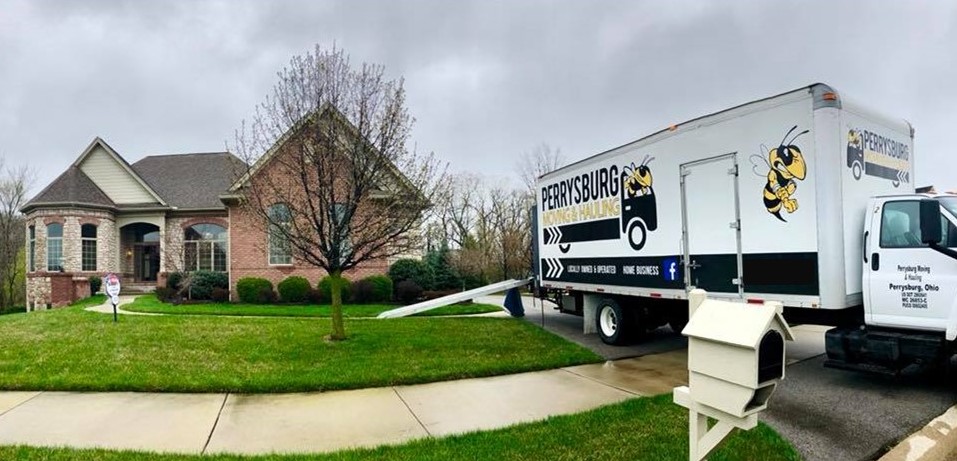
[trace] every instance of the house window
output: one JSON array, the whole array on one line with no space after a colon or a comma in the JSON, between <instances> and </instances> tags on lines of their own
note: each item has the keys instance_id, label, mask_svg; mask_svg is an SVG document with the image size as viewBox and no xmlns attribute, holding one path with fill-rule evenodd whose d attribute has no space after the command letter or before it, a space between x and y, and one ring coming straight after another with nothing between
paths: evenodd
<instances>
[{"instance_id":1,"label":"house window","mask_svg":"<svg viewBox=\"0 0 957 461\"><path fill-rule=\"evenodd\" d=\"M224 227L214 224L197 224L186 229L184 237L184 269L189 272L198 270L223 272L227 271L227 233Z\"/></svg>"},{"instance_id":2,"label":"house window","mask_svg":"<svg viewBox=\"0 0 957 461\"><path fill-rule=\"evenodd\" d=\"M47 271L63 271L63 266L62 238L63 236L63 225L59 223L52 223L47 226Z\"/></svg>"},{"instance_id":3,"label":"house window","mask_svg":"<svg viewBox=\"0 0 957 461\"><path fill-rule=\"evenodd\" d=\"M290 243L287 235L291 224L291 214L287 205L283 204L277 204L269 207L269 265L288 265L292 263Z\"/></svg>"},{"instance_id":4,"label":"house window","mask_svg":"<svg viewBox=\"0 0 957 461\"><path fill-rule=\"evenodd\" d=\"M36 239L36 231L35 226L30 225L29 228L29 252L28 257L29 271L34 273L35 269Z\"/></svg>"},{"instance_id":5,"label":"house window","mask_svg":"<svg viewBox=\"0 0 957 461\"><path fill-rule=\"evenodd\" d=\"M81 226L81 260L82 271L87 271L91 272L97 270L97 227L92 224L85 224Z\"/></svg>"}]
</instances>

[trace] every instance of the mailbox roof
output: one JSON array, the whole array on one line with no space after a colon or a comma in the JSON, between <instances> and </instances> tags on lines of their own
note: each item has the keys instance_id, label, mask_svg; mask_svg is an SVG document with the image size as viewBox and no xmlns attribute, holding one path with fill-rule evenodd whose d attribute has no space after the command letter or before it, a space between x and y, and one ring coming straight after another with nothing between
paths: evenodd
<instances>
[{"instance_id":1,"label":"mailbox roof","mask_svg":"<svg viewBox=\"0 0 957 461\"><path fill-rule=\"evenodd\" d=\"M786 340L793 340L793 334L781 315L772 306L738 303L708 299L699 306L682 332L686 336L720 342L732 345L756 349L766 331L770 328L773 322L778 322L778 328L782 330Z\"/></svg>"}]
</instances>

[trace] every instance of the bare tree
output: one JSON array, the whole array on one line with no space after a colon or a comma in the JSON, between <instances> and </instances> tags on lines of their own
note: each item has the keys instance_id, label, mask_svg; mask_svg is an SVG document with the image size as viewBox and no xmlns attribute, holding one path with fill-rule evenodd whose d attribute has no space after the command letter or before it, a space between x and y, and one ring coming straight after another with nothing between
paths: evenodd
<instances>
[{"instance_id":1,"label":"bare tree","mask_svg":"<svg viewBox=\"0 0 957 461\"><path fill-rule=\"evenodd\" d=\"M410 253L421 248L420 224L429 221L432 205L445 183L445 167L431 154L423 155L406 147L413 120L406 107L403 80L387 80L382 66L365 64L353 68L344 50L315 47L314 51L295 57L278 74L278 81L250 121L237 131L235 150L249 165L238 191L244 211L257 218L271 237L285 243L295 262L325 269L332 279L332 340L346 339L341 307L342 273L364 262Z\"/></svg>"},{"instance_id":2,"label":"bare tree","mask_svg":"<svg viewBox=\"0 0 957 461\"><path fill-rule=\"evenodd\" d=\"M22 279L25 275L26 265L24 260L25 244L24 222L19 210L27 199L26 195L32 179L32 174L26 166L5 168L0 158L0 170L2 174L0 178L0 285L0 310L10 308L23 299L25 286Z\"/></svg>"},{"instance_id":3,"label":"bare tree","mask_svg":"<svg viewBox=\"0 0 957 461\"><path fill-rule=\"evenodd\" d=\"M565 161L564 157L561 153L560 149L554 149L545 143L541 143L529 151L524 152L519 159L517 167L520 178L528 191L534 192L534 187L539 177L560 167Z\"/></svg>"}]
</instances>

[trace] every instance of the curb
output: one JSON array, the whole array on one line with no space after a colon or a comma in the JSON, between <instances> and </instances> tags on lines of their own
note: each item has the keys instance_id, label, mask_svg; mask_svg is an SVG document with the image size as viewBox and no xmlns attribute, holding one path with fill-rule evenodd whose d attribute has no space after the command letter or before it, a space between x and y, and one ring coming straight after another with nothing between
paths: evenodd
<instances>
[{"instance_id":1,"label":"curb","mask_svg":"<svg viewBox=\"0 0 957 461\"><path fill-rule=\"evenodd\" d=\"M925 426L905 439L879 459L881 461L940 461L953 460L957 455L957 406L953 406L945 412L931 421Z\"/></svg>"}]
</instances>

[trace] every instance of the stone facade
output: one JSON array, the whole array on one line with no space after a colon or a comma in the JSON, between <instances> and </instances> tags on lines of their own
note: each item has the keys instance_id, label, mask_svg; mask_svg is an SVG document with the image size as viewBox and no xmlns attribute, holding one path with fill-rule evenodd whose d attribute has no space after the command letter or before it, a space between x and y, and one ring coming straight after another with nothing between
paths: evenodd
<instances>
[{"instance_id":1,"label":"stone facade","mask_svg":"<svg viewBox=\"0 0 957 461\"><path fill-rule=\"evenodd\" d=\"M62 209L43 208L32 211L26 216L28 268L26 293L28 308L32 310L66 305L89 292L89 276L102 276L110 272L121 274L125 286L130 284L134 274L132 236L127 227L118 228L118 221L125 225L137 222L135 217L120 215L107 211L74 208ZM236 205L223 212L182 215L168 214L160 230L160 269L156 286L164 286L169 273L186 270L183 259L185 230L196 224L217 224L228 230L228 247L227 262L230 278L230 290L234 298L236 282L243 277L259 277L268 279L275 285L290 276L303 276L315 284L326 274L324 270L295 261L289 265L270 265L268 258L268 240L264 224ZM47 269L47 224L58 223L63 224L63 270L54 272ZM97 252L96 271L82 271L82 248L81 227L84 223L97 226ZM366 276L387 273L389 260L367 262L343 274L352 281ZM35 271L29 271L29 226L35 226Z\"/></svg>"},{"instance_id":2,"label":"stone facade","mask_svg":"<svg viewBox=\"0 0 957 461\"><path fill-rule=\"evenodd\" d=\"M71 208L67 209L42 209L33 211L26 216L27 248L27 285L26 289L28 309L40 309L64 305L76 299L76 290L69 283L62 281L67 277L76 285L88 285L88 277L116 270L118 243L113 214L106 211ZM97 252L96 271L82 271L81 240L81 227L85 224L97 225ZM62 251L62 272L49 270L47 254L47 226L53 223L63 224ZM35 232L34 270L30 272L29 235L29 227L34 226Z\"/></svg>"},{"instance_id":3,"label":"stone facade","mask_svg":"<svg viewBox=\"0 0 957 461\"><path fill-rule=\"evenodd\" d=\"M165 286L169 273L194 269L184 266L185 230L196 224L216 224L227 229L226 266L233 298L237 281L245 277L263 277L277 284L288 276L303 276L315 285L325 272L295 259L289 265L270 265L268 255L268 235L265 220L248 214L236 205L225 205L221 198L225 192L229 201L237 198L227 194L235 181L236 170L247 171L248 166L230 153L219 153L149 156L131 165L98 137L71 167L22 208L26 220L28 267L26 286L28 309L39 309L64 305L89 292L89 276L119 273L125 290L132 284L144 289L154 286ZM82 271L82 225L96 225L96 269L91 271ZM299 163L286 161L288 168L277 170L269 160L251 178L265 176L292 184L301 172ZM63 224L62 259L47 267L48 227L52 223ZM369 261L343 275L353 280L387 272L389 260ZM29 230L34 229L34 251L30 251ZM340 187L334 182L315 187ZM136 283L134 279L152 280L155 275L156 281ZM292 200L288 197L271 197L277 201ZM35 268L29 270L31 255ZM158 242L154 240L156 229L159 235ZM292 187L277 190L299 190ZM278 152L287 152L284 146Z\"/></svg>"}]
</instances>

